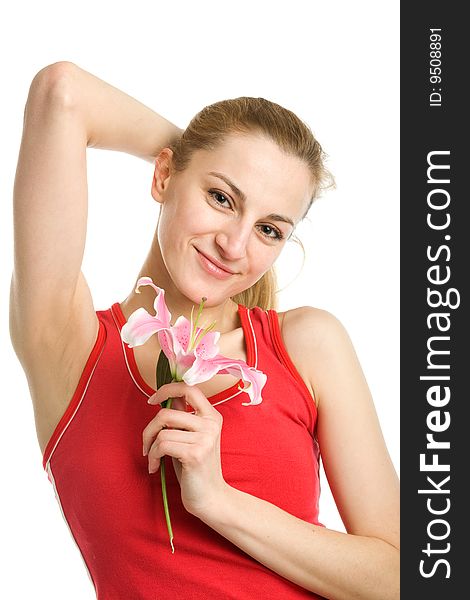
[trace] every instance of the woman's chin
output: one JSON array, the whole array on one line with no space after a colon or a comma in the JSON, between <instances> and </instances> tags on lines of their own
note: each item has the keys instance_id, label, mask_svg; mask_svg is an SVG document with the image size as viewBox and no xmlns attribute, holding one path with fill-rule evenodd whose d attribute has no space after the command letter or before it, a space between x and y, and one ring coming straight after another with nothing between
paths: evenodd
<instances>
[{"instance_id":1,"label":"woman's chin","mask_svg":"<svg viewBox=\"0 0 470 600\"><path fill-rule=\"evenodd\" d=\"M221 294L214 294L213 290L211 291L205 291L201 290L198 294L192 294L188 296L193 303L198 306L201 302L204 297L204 308L209 308L219 306L225 302L229 296L225 296Z\"/></svg>"},{"instance_id":2,"label":"woman's chin","mask_svg":"<svg viewBox=\"0 0 470 600\"><path fill-rule=\"evenodd\" d=\"M180 291L187 297L190 302L198 307L204 297L205 299L204 304L204 308L210 308L220 306L229 300L231 296L239 293L238 291L228 290L224 293L224 290L213 290L215 288L202 284L195 289L192 285L190 289L184 288Z\"/></svg>"},{"instance_id":3,"label":"woman's chin","mask_svg":"<svg viewBox=\"0 0 470 600\"><path fill-rule=\"evenodd\" d=\"M246 290L251 285L239 286L227 285L227 281L220 280L213 278L209 275L205 278L205 274L200 275L193 271L190 273L186 273L182 282L176 274L172 279L181 293L193 304L198 307L203 297L205 297L204 307L208 308L220 306L236 295Z\"/></svg>"}]
</instances>

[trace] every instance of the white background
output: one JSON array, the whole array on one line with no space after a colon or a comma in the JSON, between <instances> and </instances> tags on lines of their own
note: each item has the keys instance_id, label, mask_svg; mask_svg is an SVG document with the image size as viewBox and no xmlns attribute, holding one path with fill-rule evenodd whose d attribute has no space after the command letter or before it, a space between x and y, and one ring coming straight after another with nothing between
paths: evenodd
<instances>
[{"instance_id":1,"label":"white background","mask_svg":"<svg viewBox=\"0 0 470 600\"><path fill-rule=\"evenodd\" d=\"M11 600L25 598L83 600L94 598L94 592L41 465L27 381L8 340L8 293L13 260L12 191L22 129L23 110L32 77L45 65L68 59L133 96L181 127L207 103L240 95L262 96L288 107L308 123L330 157L328 165L337 180L337 189L316 202L297 232L306 249L307 260L300 275L281 295L279 311L307 304L327 309L342 321L351 336L373 394L387 445L398 472L399 462L399 138L398 3L365 1L220 2L210 1L58 2L19 2L0 9L1 118L0 237L0 331L2 382L0 430L2 464L1 569L0 596ZM150 195L152 164L121 153L92 149L88 150L89 226L83 269L93 294L97 311L126 298L148 250L158 210ZM301 250L293 243L279 262L281 285L288 285L303 264ZM322 488L321 521L331 528L344 531L324 481Z\"/></svg>"}]
</instances>

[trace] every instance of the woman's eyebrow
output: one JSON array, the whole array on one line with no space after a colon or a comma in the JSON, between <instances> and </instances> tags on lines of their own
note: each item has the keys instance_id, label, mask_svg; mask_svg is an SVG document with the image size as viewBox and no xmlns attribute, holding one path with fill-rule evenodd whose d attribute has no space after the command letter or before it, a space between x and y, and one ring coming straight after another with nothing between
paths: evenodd
<instances>
[{"instance_id":1,"label":"woman's eyebrow","mask_svg":"<svg viewBox=\"0 0 470 600\"><path fill-rule=\"evenodd\" d=\"M211 171L209 174L218 178L225 182L231 189L234 194L239 197L239 199L243 201L244 203L246 200L246 195L227 177L221 173Z\"/></svg>"},{"instance_id":2,"label":"woman's eyebrow","mask_svg":"<svg viewBox=\"0 0 470 600\"><path fill-rule=\"evenodd\" d=\"M224 174L217 172L212 171L208 174L218 178L225 182L231 189L234 194L243 202L246 202L246 195L227 177ZM292 227L295 227L294 221L290 218L286 216L273 213L266 217L276 221L285 222L292 225Z\"/></svg>"},{"instance_id":3,"label":"woman's eyebrow","mask_svg":"<svg viewBox=\"0 0 470 600\"><path fill-rule=\"evenodd\" d=\"M267 215L267 218L276 221L280 221L285 222L289 224L295 229L295 225L293 220L286 216L281 215L274 213Z\"/></svg>"}]
</instances>

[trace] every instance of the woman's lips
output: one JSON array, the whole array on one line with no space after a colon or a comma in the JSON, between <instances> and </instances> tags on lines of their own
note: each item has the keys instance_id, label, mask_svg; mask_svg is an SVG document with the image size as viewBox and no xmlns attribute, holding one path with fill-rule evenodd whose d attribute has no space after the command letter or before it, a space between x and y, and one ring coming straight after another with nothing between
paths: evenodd
<instances>
[{"instance_id":1,"label":"woman's lips","mask_svg":"<svg viewBox=\"0 0 470 600\"><path fill-rule=\"evenodd\" d=\"M233 274L217 266L211 261L202 253L196 249L199 258L199 262L206 272L219 279L225 279L229 278Z\"/></svg>"}]
</instances>

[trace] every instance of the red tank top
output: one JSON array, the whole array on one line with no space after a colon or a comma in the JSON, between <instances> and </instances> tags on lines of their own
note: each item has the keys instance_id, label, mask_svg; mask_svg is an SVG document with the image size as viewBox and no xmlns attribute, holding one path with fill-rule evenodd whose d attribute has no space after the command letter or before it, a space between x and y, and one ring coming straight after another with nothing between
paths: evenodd
<instances>
[{"instance_id":1,"label":"red tank top","mask_svg":"<svg viewBox=\"0 0 470 600\"><path fill-rule=\"evenodd\" d=\"M45 449L43 463L63 515L79 548L99 600L185 600L274 598L284 600L319 597L291 582L261 564L184 509L170 457L166 457L167 490L174 536L175 554L171 553L163 509L160 475L148 475L147 458L142 456L142 431L160 408L147 404L147 398L155 392L139 375L133 352L121 339L120 331L126 320L118 302L109 309L96 312L99 322L99 332L74 394ZM262 404L243 407L249 396L235 385L208 398L222 414L221 459L224 478L229 485L265 500L307 522L318 524L319 477L319 451L315 436L316 408L312 397L288 355L282 340L276 311L237 306L244 333L248 364L268 374Z\"/></svg>"}]
</instances>

